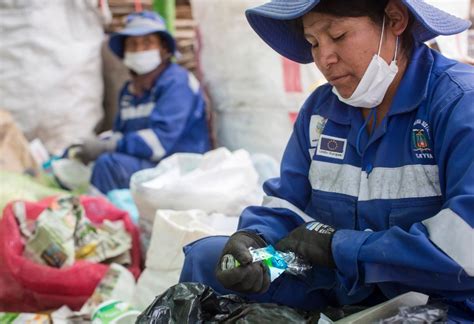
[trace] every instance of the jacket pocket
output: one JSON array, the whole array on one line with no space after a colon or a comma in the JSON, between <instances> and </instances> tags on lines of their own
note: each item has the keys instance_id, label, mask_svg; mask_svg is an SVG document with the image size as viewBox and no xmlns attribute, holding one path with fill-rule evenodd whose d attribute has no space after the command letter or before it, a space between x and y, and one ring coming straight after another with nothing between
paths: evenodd
<instances>
[{"instance_id":1,"label":"jacket pocket","mask_svg":"<svg viewBox=\"0 0 474 324\"><path fill-rule=\"evenodd\" d=\"M328 193L319 191L313 191L311 203L306 212L320 222L334 227L337 229L355 229L355 203L354 199L342 196L339 194Z\"/></svg>"},{"instance_id":2,"label":"jacket pocket","mask_svg":"<svg viewBox=\"0 0 474 324\"><path fill-rule=\"evenodd\" d=\"M434 216L441 210L443 202L442 197L431 197L427 198L407 199L401 202L393 202L389 218L389 227L396 226L408 231L413 224L424 220Z\"/></svg>"}]
</instances>

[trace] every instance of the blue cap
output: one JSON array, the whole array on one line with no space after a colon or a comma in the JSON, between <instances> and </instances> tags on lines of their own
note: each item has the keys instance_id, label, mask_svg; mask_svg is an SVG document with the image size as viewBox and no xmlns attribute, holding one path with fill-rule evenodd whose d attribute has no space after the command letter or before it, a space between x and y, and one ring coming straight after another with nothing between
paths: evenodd
<instances>
[{"instance_id":1,"label":"blue cap","mask_svg":"<svg viewBox=\"0 0 474 324\"><path fill-rule=\"evenodd\" d=\"M158 33L167 44L172 54L174 54L176 50L176 44L173 37L166 28L165 22L163 18L155 12L147 11L142 11L129 14L126 19L126 24L124 29L118 32L112 34L109 40L109 46L114 53L120 58L124 58L124 42L126 37L131 36L141 36L154 33Z\"/></svg>"},{"instance_id":2,"label":"blue cap","mask_svg":"<svg viewBox=\"0 0 474 324\"><path fill-rule=\"evenodd\" d=\"M317 6L320 0L274 0L257 7L246 10L246 16L250 25L259 36L271 47L280 54L291 60L301 63L309 63L313 62L311 51L311 46L304 37L302 32L295 23L295 19L300 18ZM401 0L414 16L415 21L412 27L412 32L415 40L419 42L423 42L440 35L451 35L459 33L469 28L471 24L469 21L456 17L426 3L422 0Z\"/></svg>"}]
</instances>

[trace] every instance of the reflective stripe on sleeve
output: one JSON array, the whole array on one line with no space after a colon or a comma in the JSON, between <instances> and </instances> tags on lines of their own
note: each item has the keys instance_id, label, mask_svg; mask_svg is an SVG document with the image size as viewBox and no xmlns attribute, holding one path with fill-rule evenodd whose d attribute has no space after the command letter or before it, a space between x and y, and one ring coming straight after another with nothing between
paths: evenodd
<instances>
[{"instance_id":1,"label":"reflective stripe on sleeve","mask_svg":"<svg viewBox=\"0 0 474 324\"><path fill-rule=\"evenodd\" d=\"M160 160L165 154L166 152L162 145L160 141L152 129L144 129L139 131L138 130L138 134L144 141L149 147L152 152L152 155L151 160L156 161Z\"/></svg>"},{"instance_id":2,"label":"reflective stripe on sleeve","mask_svg":"<svg viewBox=\"0 0 474 324\"><path fill-rule=\"evenodd\" d=\"M422 222L428 230L430 240L440 249L463 268L469 276L474 277L474 229L457 214L449 208L448 209L444 209L434 216L423 221Z\"/></svg>"},{"instance_id":3,"label":"reflective stripe on sleeve","mask_svg":"<svg viewBox=\"0 0 474 324\"><path fill-rule=\"evenodd\" d=\"M196 78L190 71L188 74L188 84L192 91L192 92L196 94L199 91L200 87L199 81Z\"/></svg>"}]
</instances>

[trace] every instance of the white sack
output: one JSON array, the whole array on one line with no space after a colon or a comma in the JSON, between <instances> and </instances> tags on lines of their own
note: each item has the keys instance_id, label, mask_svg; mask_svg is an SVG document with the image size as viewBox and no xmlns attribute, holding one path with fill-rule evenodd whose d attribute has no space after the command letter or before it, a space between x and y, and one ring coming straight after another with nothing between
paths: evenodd
<instances>
[{"instance_id":1,"label":"white sack","mask_svg":"<svg viewBox=\"0 0 474 324\"><path fill-rule=\"evenodd\" d=\"M3 0L0 4L0 105L11 112L28 139L40 138L50 151L57 153L78 138L91 135L95 126L102 117L102 101L103 87L100 48L104 35L100 15L96 8L97 0L69 0L65 1L47 0Z\"/></svg>"},{"instance_id":2,"label":"white sack","mask_svg":"<svg viewBox=\"0 0 474 324\"><path fill-rule=\"evenodd\" d=\"M466 59L468 55L468 30L458 34L447 36L438 36L435 40L437 43L442 54L453 59ZM427 0L426 2L440 9L458 17L469 20L470 0Z\"/></svg>"},{"instance_id":3,"label":"white sack","mask_svg":"<svg viewBox=\"0 0 474 324\"><path fill-rule=\"evenodd\" d=\"M158 210L154 221L152 237L146 260L146 268L143 272L138 281L133 300L136 307L143 310L153 301L155 297L162 293L170 287L178 282L184 260L183 247L188 244L203 237L217 235L230 235L237 230L238 217L229 217L222 214L211 214L198 210L179 211L165 210Z\"/></svg>"},{"instance_id":4,"label":"white sack","mask_svg":"<svg viewBox=\"0 0 474 324\"><path fill-rule=\"evenodd\" d=\"M279 161L292 129L289 113L298 111L302 103L322 77L314 64L302 65L286 60L274 51L259 38L249 25L245 17L245 10L263 3L268 0L192 0L193 17L197 21L200 38L199 61L201 65L203 83L209 91L213 108L216 112L216 123L218 144L233 150L243 148L252 153L267 153Z\"/></svg>"}]
</instances>

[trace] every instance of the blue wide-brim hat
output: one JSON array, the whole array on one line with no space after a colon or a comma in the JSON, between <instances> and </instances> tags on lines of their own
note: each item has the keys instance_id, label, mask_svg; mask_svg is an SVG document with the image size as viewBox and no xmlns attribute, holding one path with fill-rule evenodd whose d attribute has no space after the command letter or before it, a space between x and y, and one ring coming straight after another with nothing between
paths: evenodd
<instances>
[{"instance_id":1,"label":"blue wide-brim hat","mask_svg":"<svg viewBox=\"0 0 474 324\"><path fill-rule=\"evenodd\" d=\"M176 45L175 40L172 35L168 31L164 20L161 16L154 12L148 11L144 11L140 12L132 13L127 16L126 21L125 28L118 32L112 34L109 40L109 47L118 57L123 58L124 56L124 42L126 37L131 36L141 36L154 33L158 33L167 44L172 54L175 54L176 50Z\"/></svg>"},{"instance_id":2,"label":"blue wide-brim hat","mask_svg":"<svg viewBox=\"0 0 474 324\"><path fill-rule=\"evenodd\" d=\"M246 16L250 25L259 36L271 47L281 55L291 60L301 63L309 63L313 62L310 43L305 39L302 32L294 20L300 18L317 6L320 0L274 0L257 7L246 10ZM456 17L426 3L422 0L402 0L413 15L415 19L412 29L414 39L419 42L423 42L440 35L451 35L459 33L469 28L471 24L469 21Z\"/></svg>"}]
</instances>

